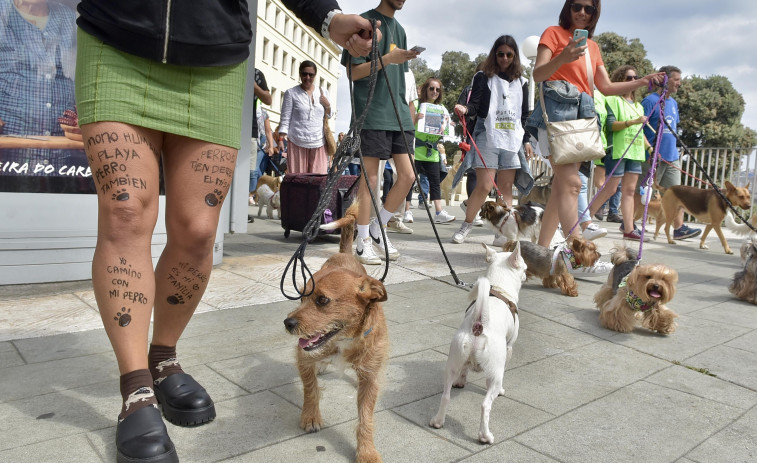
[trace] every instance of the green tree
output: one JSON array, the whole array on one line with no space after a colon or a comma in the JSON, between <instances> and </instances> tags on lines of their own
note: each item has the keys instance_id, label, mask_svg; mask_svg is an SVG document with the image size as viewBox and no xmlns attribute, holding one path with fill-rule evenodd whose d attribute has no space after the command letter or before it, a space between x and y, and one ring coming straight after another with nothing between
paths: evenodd
<instances>
[{"instance_id":1,"label":"green tree","mask_svg":"<svg viewBox=\"0 0 757 463\"><path fill-rule=\"evenodd\" d=\"M417 58L410 61L409 66L410 71L412 72L415 78L416 84L419 91L423 83L430 77L437 77L438 72L428 67L427 62L422 58Z\"/></svg>"},{"instance_id":2,"label":"green tree","mask_svg":"<svg viewBox=\"0 0 757 463\"><path fill-rule=\"evenodd\" d=\"M679 132L684 143L691 147L726 147L737 146L750 147L757 145L757 133L753 130L740 124L745 108L745 102L741 94L736 91L727 77L715 75L706 78L695 75L684 79L678 93L673 97L678 101L681 120L679 127Z\"/></svg>"},{"instance_id":3,"label":"green tree","mask_svg":"<svg viewBox=\"0 0 757 463\"><path fill-rule=\"evenodd\" d=\"M647 55L645 48L639 39L635 38L629 40L613 32L606 32L596 35L594 38L600 48L605 67L610 76L616 68L625 65L631 65L636 68L638 75L643 76L654 72L653 66Z\"/></svg>"}]
</instances>

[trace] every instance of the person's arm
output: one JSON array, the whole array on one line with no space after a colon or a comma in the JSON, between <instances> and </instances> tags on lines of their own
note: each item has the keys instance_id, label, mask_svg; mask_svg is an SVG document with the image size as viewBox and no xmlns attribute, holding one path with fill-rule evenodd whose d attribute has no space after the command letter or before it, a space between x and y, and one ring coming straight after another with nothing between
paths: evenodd
<instances>
[{"instance_id":1,"label":"person's arm","mask_svg":"<svg viewBox=\"0 0 757 463\"><path fill-rule=\"evenodd\" d=\"M344 48L353 56L367 56L371 50L373 37L370 21L356 14L343 14L337 0L283 0L284 5L298 16L305 24L313 29L325 38L329 38ZM377 30L376 40L381 41L381 33Z\"/></svg>"},{"instance_id":2,"label":"person's arm","mask_svg":"<svg viewBox=\"0 0 757 463\"><path fill-rule=\"evenodd\" d=\"M414 100L409 103L409 109L413 124L415 127L417 124L418 120L424 117L424 114L420 113L417 109L415 105L415 101L420 101L418 100Z\"/></svg>"},{"instance_id":3,"label":"person's arm","mask_svg":"<svg viewBox=\"0 0 757 463\"><path fill-rule=\"evenodd\" d=\"M277 143L278 141L278 148L282 151L284 151L284 142L287 138L287 136L291 119L293 106L293 92L291 88L284 93L284 97L282 103L280 118L279 133Z\"/></svg>"},{"instance_id":4,"label":"person's arm","mask_svg":"<svg viewBox=\"0 0 757 463\"><path fill-rule=\"evenodd\" d=\"M579 43L575 40L571 40L557 56L553 56L553 51L544 44L540 44L537 49L537 56L533 73L534 82L542 82L548 80L554 73L558 71L561 66L577 60L583 55L588 45L580 47L575 46Z\"/></svg>"},{"instance_id":5,"label":"person's arm","mask_svg":"<svg viewBox=\"0 0 757 463\"><path fill-rule=\"evenodd\" d=\"M529 92L528 81L524 79L525 81L522 87L522 94L521 121L522 127L525 127L527 120L530 115L529 108L529 103L528 98ZM531 148L530 141L531 136L528 131L524 131L523 142L526 146L527 151L526 155L530 156L527 149Z\"/></svg>"},{"instance_id":6,"label":"person's arm","mask_svg":"<svg viewBox=\"0 0 757 463\"><path fill-rule=\"evenodd\" d=\"M254 95L261 100L262 103L270 106L272 103L272 97L270 91L264 90L256 83L254 83Z\"/></svg>"},{"instance_id":7,"label":"person's arm","mask_svg":"<svg viewBox=\"0 0 757 463\"><path fill-rule=\"evenodd\" d=\"M617 95L622 95L630 92L636 89L648 86L650 82L660 85L664 80L665 72L654 73L630 82L611 82L610 78L604 65L597 67L594 78L596 87L600 92L606 96Z\"/></svg>"},{"instance_id":8,"label":"person's arm","mask_svg":"<svg viewBox=\"0 0 757 463\"><path fill-rule=\"evenodd\" d=\"M267 141L268 139L267 148L268 157L272 157L276 152L277 140L275 140L271 129L270 120L267 116L264 123L264 128Z\"/></svg>"},{"instance_id":9,"label":"person's arm","mask_svg":"<svg viewBox=\"0 0 757 463\"><path fill-rule=\"evenodd\" d=\"M383 65L389 65L394 64L399 65L417 57L419 52L410 50L406 50L396 47L394 50L382 56ZM369 76L371 67L371 62L365 62L357 65L353 65L352 70L352 80L356 81ZM378 66L379 71L384 68L379 61Z\"/></svg>"},{"instance_id":10,"label":"person's arm","mask_svg":"<svg viewBox=\"0 0 757 463\"><path fill-rule=\"evenodd\" d=\"M322 106L323 106L325 114L328 118L332 117L331 107L331 103L324 89L320 88L320 96L319 101Z\"/></svg>"},{"instance_id":11,"label":"person's arm","mask_svg":"<svg viewBox=\"0 0 757 463\"><path fill-rule=\"evenodd\" d=\"M488 89L486 76L483 72L479 72L474 75L472 84L470 97L467 104L458 104L455 106L455 110L465 115L469 115L473 116L477 114L478 110L483 98L486 89Z\"/></svg>"}]
</instances>

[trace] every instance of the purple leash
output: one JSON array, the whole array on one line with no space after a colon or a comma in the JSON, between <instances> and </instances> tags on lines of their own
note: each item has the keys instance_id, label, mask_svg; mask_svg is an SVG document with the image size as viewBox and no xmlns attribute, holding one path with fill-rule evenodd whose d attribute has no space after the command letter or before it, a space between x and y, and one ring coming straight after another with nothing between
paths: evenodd
<instances>
[{"instance_id":1,"label":"purple leash","mask_svg":"<svg viewBox=\"0 0 757 463\"><path fill-rule=\"evenodd\" d=\"M665 100L667 96L667 84L668 78L666 74L663 83L663 90L658 102L659 108L659 120L657 134L653 156L652 164L646 180L647 185L646 198L646 202L644 208L643 219L640 234L640 242L639 251L637 255L637 262L641 262L645 230L648 216L648 207L652 191L651 185L652 185L657 165L662 136L664 131L665 115L664 109L665 105ZM650 81L649 89L652 90L652 85Z\"/></svg>"},{"instance_id":2,"label":"purple leash","mask_svg":"<svg viewBox=\"0 0 757 463\"><path fill-rule=\"evenodd\" d=\"M566 236L570 236L579 224L581 216L591 209L591 207L598 196L604 189L607 183L621 162L618 162L606 177L605 181L588 204L586 209L579 214L578 220L570 230ZM626 149L618 160L623 160L633 144L642 132L645 124L641 124L641 126L632 140L628 145ZM661 112L661 118L665 115L662 111L662 107L664 104L664 100L662 97L656 104L650 113L654 111L659 105ZM647 197L647 203L645 206L644 219L646 222L647 211L650 191L649 189ZM655 155L650 173L653 174L656 167L656 157ZM656 153L659 148L661 137L657 137L655 152ZM641 234L641 243L643 243L643 239L644 227L642 227ZM667 84L667 77L666 75L663 85ZM641 248L640 246L639 260L641 256ZM650 90L652 89L652 85L650 81ZM663 95L667 92L665 89Z\"/></svg>"}]
</instances>

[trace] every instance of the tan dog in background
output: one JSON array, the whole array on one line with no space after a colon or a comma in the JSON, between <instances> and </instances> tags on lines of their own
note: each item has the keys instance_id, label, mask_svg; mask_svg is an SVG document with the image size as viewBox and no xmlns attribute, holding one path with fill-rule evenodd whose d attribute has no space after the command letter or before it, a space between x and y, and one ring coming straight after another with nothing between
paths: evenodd
<instances>
[{"instance_id":1,"label":"tan dog in background","mask_svg":"<svg viewBox=\"0 0 757 463\"><path fill-rule=\"evenodd\" d=\"M375 405L379 394L379 386L388 354L388 333L381 303L387 299L386 289L380 281L369 276L362 265L352 254L352 244L357 214L357 204L353 204L346 212L343 218L321 227L330 230L341 228L340 253L331 256L306 284L306 288L313 291L310 295L303 297L297 309L289 314L284 323L288 332L299 337L296 353L298 370L303 384L304 394L300 423L301 428L308 432L318 432L323 424L320 409L320 392L317 376L321 364L332 359L343 364L350 364L357 374L358 382L357 403L358 407L357 450L356 462L371 463L381 462L381 458L374 445L373 436L373 417Z\"/></svg>"},{"instance_id":2,"label":"tan dog in background","mask_svg":"<svg viewBox=\"0 0 757 463\"><path fill-rule=\"evenodd\" d=\"M282 177L268 175L266 174L259 177L256 189L252 194L254 199L257 201L259 201L258 190L262 185L266 185L274 193L280 190L280 186L282 181Z\"/></svg>"},{"instance_id":3,"label":"tan dog in background","mask_svg":"<svg viewBox=\"0 0 757 463\"><path fill-rule=\"evenodd\" d=\"M721 225L726 215L727 204L713 189L704 189L683 185L679 185L668 188L663 196L662 203L666 219L665 233L669 244L675 244L670 233L671 224L682 208L701 222L707 224L700 242L700 249L708 249L705 242L710 231L714 229L720 240L726 254L733 254L722 232ZM748 210L751 206L751 194L749 190L750 183L745 187L735 187L731 182L725 181L725 196L733 205Z\"/></svg>"}]
</instances>

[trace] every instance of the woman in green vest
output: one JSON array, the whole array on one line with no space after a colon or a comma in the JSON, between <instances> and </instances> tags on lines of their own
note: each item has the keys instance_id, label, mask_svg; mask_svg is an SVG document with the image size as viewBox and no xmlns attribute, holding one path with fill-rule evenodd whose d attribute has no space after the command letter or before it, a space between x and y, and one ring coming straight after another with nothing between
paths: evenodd
<instances>
[{"instance_id":1,"label":"woman in green vest","mask_svg":"<svg viewBox=\"0 0 757 463\"><path fill-rule=\"evenodd\" d=\"M410 102L410 111L415 127L415 148L414 152L416 169L419 173L425 173L429 183L429 194L435 209L434 222L439 223L453 222L456 218L443 210L441 200L441 174L440 153L437 149L437 144L443 137L449 133L449 113L441 104L443 92L441 80L430 76L422 86L419 95L419 99ZM406 200L410 200L412 189L411 189Z\"/></svg>"},{"instance_id":2,"label":"woman in green vest","mask_svg":"<svg viewBox=\"0 0 757 463\"><path fill-rule=\"evenodd\" d=\"M622 178L621 197L621 212L623 219L622 229L625 239L640 240L640 231L636 228L633 220L634 212L634 193L641 171L641 164L645 159L645 150L651 145L645 138L640 126L646 122L642 105L636 101L635 90L620 96L606 96L607 119L605 124L608 142L613 148L604 159L606 175L612 173L612 177L608 179L603 190L599 194L592 205L591 215L594 215L604 202L612 196ZM617 69L611 76L611 81L616 82L633 81L638 79L636 69L628 64ZM621 158L625 152L625 157Z\"/></svg>"}]
</instances>

